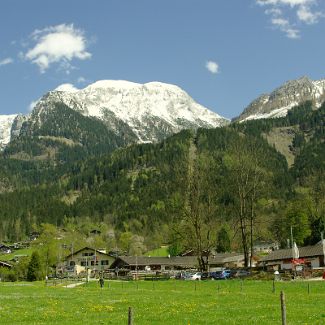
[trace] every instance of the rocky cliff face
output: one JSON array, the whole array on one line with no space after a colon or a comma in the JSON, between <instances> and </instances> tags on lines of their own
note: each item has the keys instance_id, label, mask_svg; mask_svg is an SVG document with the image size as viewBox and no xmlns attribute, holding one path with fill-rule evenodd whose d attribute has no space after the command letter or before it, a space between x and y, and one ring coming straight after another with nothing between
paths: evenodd
<instances>
[{"instance_id":1,"label":"rocky cliff face","mask_svg":"<svg viewBox=\"0 0 325 325\"><path fill-rule=\"evenodd\" d=\"M320 106L325 99L325 79L316 81L311 80L307 77L303 77L296 80L286 82L286 83L269 94L264 94L252 102L243 112L240 116L235 119L237 121L242 121L256 119L281 117L286 115L291 108L299 104L308 100L313 101L316 107Z\"/></svg>"},{"instance_id":2,"label":"rocky cliff face","mask_svg":"<svg viewBox=\"0 0 325 325\"><path fill-rule=\"evenodd\" d=\"M18 137L19 135L24 122L28 120L28 116L22 115L23 114L18 114L13 121L10 133L11 135L11 139L9 140L12 140Z\"/></svg>"}]
</instances>

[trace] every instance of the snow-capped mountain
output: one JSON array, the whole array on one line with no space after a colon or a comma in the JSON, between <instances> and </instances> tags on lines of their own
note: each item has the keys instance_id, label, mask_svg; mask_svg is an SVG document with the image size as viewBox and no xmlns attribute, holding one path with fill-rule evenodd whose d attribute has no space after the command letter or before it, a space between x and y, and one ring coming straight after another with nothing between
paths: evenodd
<instances>
[{"instance_id":1,"label":"snow-capped mountain","mask_svg":"<svg viewBox=\"0 0 325 325\"><path fill-rule=\"evenodd\" d=\"M182 89L174 85L157 82L141 84L125 81L102 80L89 85L83 89L77 89L69 84L62 85L44 96L36 105L30 117L34 124L40 125L43 119L50 113L54 103L62 103L85 116L94 117L101 120L112 130L117 134L126 132L133 133L136 141L141 142L155 142L183 129L203 127L210 128L218 127L229 123L229 121L197 103Z\"/></svg>"},{"instance_id":2,"label":"snow-capped mountain","mask_svg":"<svg viewBox=\"0 0 325 325\"><path fill-rule=\"evenodd\" d=\"M274 118L286 116L288 111L293 107L309 100L313 101L316 107L320 106L325 99L325 79L313 81L307 77L303 77L296 80L286 82L286 83L269 94L264 94L252 102L243 112L240 116L235 119L237 121L241 121L257 119Z\"/></svg>"},{"instance_id":3,"label":"snow-capped mountain","mask_svg":"<svg viewBox=\"0 0 325 325\"><path fill-rule=\"evenodd\" d=\"M16 114L14 115L0 115L0 150L2 149L10 142L11 138L11 132L13 124L17 116Z\"/></svg>"},{"instance_id":4,"label":"snow-capped mountain","mask_svg":"<svg viewBox=\"0 0 325 325\"><path fill-rule=\"evenodd\" d=\"M0 115L0 151L2 151L10 141L19 136L20 132L23 122L27 120L29 116L25 116L21 114L14 114L10 115Z\"/></svg>"}]
</instances>

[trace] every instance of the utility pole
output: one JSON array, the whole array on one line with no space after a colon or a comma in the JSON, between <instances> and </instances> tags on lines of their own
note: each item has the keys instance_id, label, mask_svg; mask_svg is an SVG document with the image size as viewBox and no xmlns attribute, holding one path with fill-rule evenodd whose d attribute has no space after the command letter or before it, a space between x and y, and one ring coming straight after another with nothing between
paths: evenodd
<instances>
[{"instance_id":1,"label":"utility pole","mask_svg":"<svg viewBox=\"0 0 325 325\"><path fill-rule=\"evenodd\" d=\"M293 248L293 228L294 227L290 226L291 241L291 248Z\"/></svg>"},{"instance_id":2,"label":"utility pole","mask_svg":"<svg viewBox=\"0 0 325 325\"><path fill-rule=\"evenodd\" d=\"M72 242L71 246L71 250L72 260L73 258L74 250L74 246Z\"/></svg>"},{"instance_id":3,"label":"utility pole","mask_svg":"<svg viewBox=\"0 0 325 325\"><path fill-rule=\"evenodd\" d=\"M86 260L86 283L90 282L89 281L89 274L88 269L89 271L88 266L88 256L85 256Z\"/></svg>"},{"instance_id":4,"label":"utility pole","mask_svg":"<svg viewBox=\"0 0 325 325\"><path fill-rule=\"evenodd\" d=\"M324 234L322 230L321 235L321 242L323 250L323 265L325 265L325 247Z\"/></svg>"},{"instance_id":5,"label":"utility pole","mask_svg":"<svg viewBox=\"0 0 325 325\"><path fill-rule=\"evenodd\" d=\"M96 247L94 250L94 271L96 275L96 268L97 270L96 266L97 260L96 251Z\"/></svg>"}]
</instances>

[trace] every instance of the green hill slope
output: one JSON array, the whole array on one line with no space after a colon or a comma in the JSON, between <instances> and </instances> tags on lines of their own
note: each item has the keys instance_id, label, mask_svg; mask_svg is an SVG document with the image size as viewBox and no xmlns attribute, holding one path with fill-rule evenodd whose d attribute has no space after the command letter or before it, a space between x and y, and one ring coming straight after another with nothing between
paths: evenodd
<instances>
[{"instance_id":1,"label":"green hill slope","mask_svg":"<svg viewBox=\"0 0 325 325\"><path fill-rule=\"evenodd\" d=\"M60 106L60 116L33 129L33 137L27 131L30 126L26 126L25 136L15 141L4 153L0 167L3 192L0 196L0 239L19 240L28 234L34 225L46 222L61 226L71 223L77 226L88 220L97 223L104 222L112 228L118 242L122 236L135 236L149 249L168 243L171 250L194 248L198 245L212 248L217 246L218 233L224 228L231 241L231 250L250 250L243 243L243 235L248 244L256 239L276 239L285 244L288 237L286 226L291 219L291 206L298 207L297 201L302 202L300 211L307 218L304 226L308 230L302 237L305 242L313 242L320 238L320 232L324 227L324 160L324 106L314 111L310 102L294 109L286 118L249 122L216 129L192 131L183 131L157 144L134 145L114 150L125 143L123 139L115 139L98 121L84 120L79 114ZM290 170L284 156L268 140L272 133L284 128L293 130L292 140L285 143L295 160ZM55 126L56 118L62 118L59 128ZM197 242L199 235L201 242Z\"/></svg>"}]
</instances>

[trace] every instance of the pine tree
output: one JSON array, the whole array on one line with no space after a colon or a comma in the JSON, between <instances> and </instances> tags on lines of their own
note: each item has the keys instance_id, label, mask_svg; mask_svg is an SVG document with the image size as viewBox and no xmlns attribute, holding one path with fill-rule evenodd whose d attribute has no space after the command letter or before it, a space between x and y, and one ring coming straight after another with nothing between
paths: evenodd
<instances>
[{"instance_id":1,"label":"pine tree","mask_svg":"<svg viewBox=\"0 0 325 325\"><path fill-rule=\"evenodd\" d=\"M217 248L216 246L217 252L221 253L230 252L231 250L231 245L229 236L228 231L224 228L226 227L222 227L220 231L218 232L217 237Z\"/></svg>"},{"instance_id":2,"label":"pine tree","mask_svg":"<svg viewBox=\"0 0 325 325\"><path fill-rule=\"evenodd\" d=\"M27 276L27 280L30 281L34 281L41 280L43 276L42 275L42 267L40 257L38 252L36 251L35 250L32 254L31 259L28 265Z\"/></svg>"}]
</instances>

